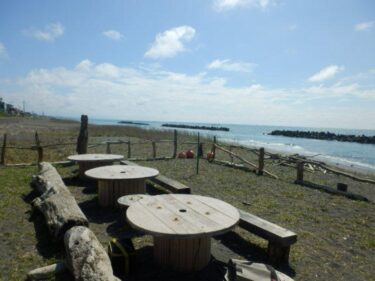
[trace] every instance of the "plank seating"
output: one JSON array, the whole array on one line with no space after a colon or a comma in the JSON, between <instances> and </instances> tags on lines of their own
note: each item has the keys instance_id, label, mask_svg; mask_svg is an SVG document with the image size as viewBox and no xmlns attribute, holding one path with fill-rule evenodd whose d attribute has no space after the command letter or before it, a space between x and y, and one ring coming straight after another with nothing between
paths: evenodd
<instances>
[{"instance_id":1,"label":"plank seating","mask_svg":"<svg viewBox=\"0 0 375 281\"><path fill-rule=\"evenodd\" d=\"M289 259L289 254L291 245L297 242L297 234L293 232L245 211L238 209L240 215L239 226L244 229L268 241L267 253L269 258L270 263L274 265L287 264ZM172 180L164 176L160 175L155 178L149 180L161 185L173 193L190 193L190 188L182 184L175 180ZM122 160L121 163L125 165L137 165L136 163L126 160ZM164 182L164 185L160 184L165 178L169 180Z\"/></svg>"},{"instance_id":2,"label":"plank seating","mask_svg":"<svg viewBox=\"0 0 375 281\"><path fill-rule=\"evenodd\" d=\"M240 217L239 226L244 229L268 241L268 247L267 251L269 259L271 264L279 265L288 263L290 248L291 245L297 242L297 234L293 232L261 218L246 212L239 209Z\"/></svg>"},{"instance_id":3,"label":"plank seating","mask_svg":"<svg viewBox=\"0 0 375 281\"><path fill-rule=\"evenodd\" d=\"M165 176L159 174L158 176L147 180L149 181L159 185L173 193L188 194L192 193L191 192L191 188L175 180L169 178ZM127 165L138 165L137 163L130 161L126 160L122 160L120 164Z\"/></svg>"}]
</instances>

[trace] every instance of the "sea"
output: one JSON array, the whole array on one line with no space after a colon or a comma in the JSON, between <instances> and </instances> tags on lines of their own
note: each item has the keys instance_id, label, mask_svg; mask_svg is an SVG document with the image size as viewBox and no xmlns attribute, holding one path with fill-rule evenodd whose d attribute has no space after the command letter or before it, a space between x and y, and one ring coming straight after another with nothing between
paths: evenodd
<instances>
[{"instance_id":1,"label":"sea","mask_svg":"<svg viewBox=\"0 0 375 281\"><path fill-rule=\"evenodd\" d=\"M125 120L128 121L146 123L150 125L143 125L123 124L123 126L133 126L140 127L144 129L173 130L176 128L161 127L163 123L203 126L227 127L230 131L213 131L189 129L176 129L179 131L184 131L195 134L199 134L204 137L211 137L216 136L219 141L224 141L250 147L263 147L271 152L286 154L297 154L310 157L315 160L327 162L336 166L361 172L367 174L375 174L375 144L366 144L321 140L297 138L269 135L270 131L277 130L319 131L341 134L345 134L375 136L375 130L342 129L334 128L320 128L298 127L274 126L250 125L201 123L148 121L142 120ZM120 120L102 119L89 119L90 123L101 125L119 125Z\"/></svg>"}]
</instances>

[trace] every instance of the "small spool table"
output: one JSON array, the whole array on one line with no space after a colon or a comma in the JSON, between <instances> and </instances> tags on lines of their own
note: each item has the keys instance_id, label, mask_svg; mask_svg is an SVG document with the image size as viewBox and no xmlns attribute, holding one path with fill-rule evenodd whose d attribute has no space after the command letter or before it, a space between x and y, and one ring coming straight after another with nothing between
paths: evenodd
<instances>
[{"instance_id":1,"label":"small spool table","mask_svg":"<svg viewBox=\"0 0 375 281\"><path fill-rule=\"evenodd\" d=\"M146 187L145 182L147 178L155 177L159 174L158 170L146 167L138 166L115 165L93 168L85 172L85 176L98 180L98 193L99 205L103 207L115 207L118 199L119 198L125 195L138 194L144 194L146 191Z\"/></svg>"},{"instance_id":2,"label":"small spool table","mask_svg":"<svg viewBox=\"0 0 375 281\"><path fill-rule=\"evenodd\" d=\"M85 173L87 170L102 166L111 165L116 161L122 160L125 157L121 155L111 154L78 154L76 155L72 155L68 157L68 160L74 161L78 163L79 167L79 175L82 179L83 178L85 177Z\"/></svg>"},{"instance_id":3,"label":"small spool table","mask_svg":"<svg viewBox=\"0 0 375 281\"><path fill-rule=\"evenodd\" d=\"M121 197L117 199L117 203L121 210L121 212L122 216L126 223L126 212L129 206L135 202L136 202L144 198L150 197L150 195L146 194L134 194L130 195L126 195Z\"/></svg>"},{"instance_id":4,"label":"small spool table","mask_svg":"<svg viewBox=\"0 0 375 281\"><path fill-rule=\"evenodd\" d=\"M131 204L126 213L127 219L131 226L144 232L150 234L154 237L154 259L161 267L183 272L190 272L197 271L205 267L209 263L211 256L211 236L221 234L230 230L238 223L240 216L238 210L229 204L220 200L213 198L195 195L175 194L169 194L167 195L158 195L145 198Z\"/></svg>"}]
</instances>

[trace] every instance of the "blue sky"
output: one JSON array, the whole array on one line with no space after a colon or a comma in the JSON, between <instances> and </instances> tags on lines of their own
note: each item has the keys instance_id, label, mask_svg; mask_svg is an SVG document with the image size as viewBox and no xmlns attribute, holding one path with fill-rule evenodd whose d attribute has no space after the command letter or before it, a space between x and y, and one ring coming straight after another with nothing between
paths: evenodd
<instances>
[{"instance_id":1,"label":"blue sky","mask_svg":"<svg viewBox=\"0 0 375 281\"><path fill-rule=\"evenodd\" d=\"M375 1L338 0L324 1L251 0L125 1L33 1L0 1L0 98L21 107L24 100L28 110L45 114L76 117L84 113L92 117L137 120L189 121L217 123L357 128L375 129Z\"/></svg>"}]
</instances>

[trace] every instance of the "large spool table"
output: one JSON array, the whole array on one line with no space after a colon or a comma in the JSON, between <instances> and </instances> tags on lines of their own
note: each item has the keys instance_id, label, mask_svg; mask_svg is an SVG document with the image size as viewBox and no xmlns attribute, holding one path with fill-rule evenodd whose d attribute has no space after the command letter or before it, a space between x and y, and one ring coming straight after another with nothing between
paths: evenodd
<instances>
[{"instance_id":1,"label":"large spool table","mask_svg":"<svg viewBox=\"0 0 375 281\"><path fill-rule=\"evenodd\" d=\"M116 207L118 198L119 198L125 195L138 194L144 194L146 191L146 186L145 182L147 178L151 178L156 176L160 173L158 170L151 168L139 166L112 165L110 166L105 166L92 169L85 172L85 176L98 180L98 193L99 205L103 207Z\"/></svg>"},{"instance_id":2,"label":"large spool table","mask_svg":"<svg viewBox=\"0 0 375 281\"><path fill-rule=\"evenodd\" d=\"M229 204L220 200L213 198L195 195L175 194L170 194L166 195L158 195L145 198L131 204L126 213L128 222L131 226L144 232L150 234L154 237L154 258L157 263L164 268L182 272L190 272L197 271L205 267L209 263L211 256L211 237L228 231L234 227L238 222L240 217L238 210Z\"/></svg>"},{"instance_id":3,"label":"large spool table","mask_svg":"<svg viewBox=\"0 0 375 281\"><path fill-rule=\"evenodd\" d=\"M111 165L116 161L122 160L125 157L121 155L111 154L78 154L76 155L72 155L68 157L68 160L77 162L79 166L79 175L82 179L83 178L85 177L85 173L87 170L102 166Z\"/></svg>"}]
</instances>

